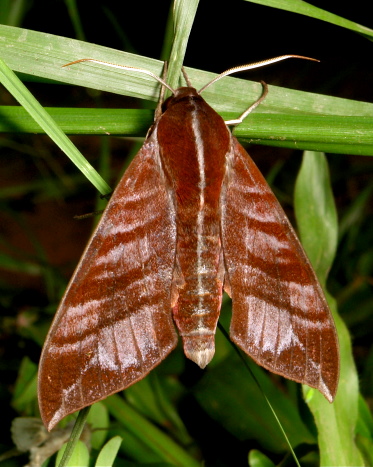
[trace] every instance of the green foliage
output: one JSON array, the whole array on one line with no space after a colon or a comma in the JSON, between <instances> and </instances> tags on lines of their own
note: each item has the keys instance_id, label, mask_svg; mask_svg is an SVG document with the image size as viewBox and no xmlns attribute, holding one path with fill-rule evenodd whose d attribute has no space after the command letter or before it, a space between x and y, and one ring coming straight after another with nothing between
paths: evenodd
<instances>
[{"instance_id":1,"label":"green foliage","mask_svg":"<svg viewBox=\"0 0 373 467\"><path fill-rule=\"evenodd\" d=\"M2 363L4 370L18 375L2 392L3 399L20 415L37 416L36 389L36 365L28 357L28 350L36 363L39 350L65 284L58 266L51 262L42 242L33 233L32 222L18 214L14 201L32 196L38 209L46 202L63 206L65 197L76 194L85 181L76 171L71 175L58 157L44 154L40 134L47 133L102 193L108 192L108 186L91 166L90 151L79 151L64 134L144 136L152 121L153 111L148 109L102 109L101 91L143 99L145 106L154 107L159 95L159 84L147 76L134 72L123 72L88 62L62 69L67 62L86 57L145 68L160 76L163 68L162 61L85 42L84 24L74 1L66 2L78 40L19 27L27 13L24 2L5 2L0 12L1 81L22 106L6 105L0 107L0 131L7 134L0 141L5 161L11 166L11 158L5 158L8 151L19 150L33 159L41 174L40 180L30 177L16 185L0 187L0 199L3 215L10 215L33 247L18 252L12 245L10 231L0 232L2 269L7 273L0 281L3 331L17 336L17 353L25 346L27 356ZM269 374L258 368L254 370L282 425L302 465L373 465L373 419L365 398L371 397L373 351L368 346L362 347L367 357L354 364L348 326L356 337L371 341L371 332L366 324L372 315L372 292L373 252L368 216L373 188L371 180L361 189L353 185L356 195L346 207L342 202L338 233L336 212L332 191L338 183L371 170L362 160L347 174L342 161L329 176L327 160L322 154L306 152L296 184L295 205L299 233L322 284L335 297L327 296L337 325L341 348L341 380L335 403L331 405L315 390L303 387L303 397L298 385ZM91 452L80 442L69 465L167 465L194 466L205 460L207 465L240 465L233 460L237 449L246 451L242 465L261 466L276 465L289 455L289 449L271 413L244 366L239 362L222 335L218 331L216 356L203 375L190 370L179 348L145 379L128 389L124 395L115 395L93 407L88 417L88 435ZM373 104L272 86L265 102L233 132L244 141L263 145L341 154L373 155ZM227 119L235 117L260 95L261 84L236 78L225 78L206 90L203 97ZM168 32L176 25L176 35L167 34L163 49L171 53L169 77L172 86L180 85L180 69L199 2L177 1L174 19L165 27ZM56 86L57 82L88 87L98 108L60 107L43 108L26 88L32 80L40 86ZM252 2L292 11L336 24L371 39L373 34L369 29L303 2L266 1ZM43 300L21 301L31 292L12 279L12 274L21 274L43 290ZM207 71L187 68L188 77L198 89L215 75ZM41 226L48 238L54 236L57 214ZM220 319L228 329L229 314L225 305ZM108 146L95 144L101 148L102 161L107 161ZM275 185L285 173L278 168L272 178ZM38 133L36 148L27 139L31 133ZM66 242L73 243L81 237L74 233ZM287 193L278 189L280 198L287 200ZM363 394L358 391L358 370ZM290 173L285 183L286 188L292 182ZM216 34L211 23L208 34ZM3 427L12 422L3 418ZM7 394L11 386L12 400Z\"/></svg>"}]
</instances>

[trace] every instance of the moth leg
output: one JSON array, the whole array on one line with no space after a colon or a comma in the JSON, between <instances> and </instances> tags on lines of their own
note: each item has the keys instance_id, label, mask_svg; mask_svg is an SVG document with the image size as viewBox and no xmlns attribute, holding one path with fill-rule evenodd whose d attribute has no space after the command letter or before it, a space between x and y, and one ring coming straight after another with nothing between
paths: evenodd
<instances>
[{"instance_id":1,"label":"moth leg","mask_svg":"<svg viewBox=\"0 0 373 467\"><path fill-rule=\"evenodd\" d=\"M268 85L263 81L261 81L263 88L261 97L248 108L247 110L243 112L241 116L236 119L227 121L225 121L226 126L227 125L237 125L243 122L243 121L247 116L250 113L265 99L268 93Z\"/></svg>"},{"instance_id":2,"label":"moth leg","mask_svg":"<svg viewBox=\"0 0 373 467\"><path fill-rule=\"evenodd\" d=\"M161 86L161 89L158 104L155 111L154 117L154 121L156 121L161 117L162 113L162 107L164 100L165 90L165 86ZM162 75L162 79L165 81L167 80L168 68L168 63L166 60L164 63L164 67Z\"/></svg>"}]
</instances>

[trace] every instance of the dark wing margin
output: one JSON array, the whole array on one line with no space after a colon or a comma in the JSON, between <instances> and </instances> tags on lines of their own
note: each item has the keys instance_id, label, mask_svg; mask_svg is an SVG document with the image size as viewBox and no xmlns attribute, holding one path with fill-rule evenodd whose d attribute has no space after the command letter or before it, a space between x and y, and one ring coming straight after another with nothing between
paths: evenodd
<instances>
[{"instance_id":1,"label":"dark wing margin","mask_svg":"<svg viewBox=\"0 0 373 467\"><path fill-rule=\"evenodd\" d=\"M123 389L142 378L153 368L176 346L177 338L171 315L171 293L176 244L176 229L173 203L162 172L157 141L154 134L145 143L126 172L114 193L65 293L45 343L40 363L38 397L43 421L49 430L65 416Z\"/></svg>"},{"instance_id":2,"label":"dark wing margin","mask_svg":"<svg viewBox=\"0 0 373 467\"><path fill-rule=\"evenodd\" d=\"M232 136L232 147L227 159L227 171L221 199L222 213L222 238L226 275L225 289L232 299L233 307L230 331L231 339L259 364L277 374L318 389L331 403L336 393L339 376L339 350L337 336L333 319L320 285L299 241L283 210L255 164L236 139Z\"/></svg>"}]
</instances>

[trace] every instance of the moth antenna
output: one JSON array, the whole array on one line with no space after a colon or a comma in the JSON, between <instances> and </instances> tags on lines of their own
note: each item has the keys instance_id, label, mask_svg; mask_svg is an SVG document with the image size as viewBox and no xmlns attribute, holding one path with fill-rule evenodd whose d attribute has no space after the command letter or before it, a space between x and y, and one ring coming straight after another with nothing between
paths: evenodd
<instances>
[{"instance_id":1,"label":"moth antenna","mask_svg":"<svg viewBox=\"0 0 373 467\"><path fill-rule=\"evenodd\" d=\"M165 87L169 89L174 95L175 92L164 80L148 70L136 67L131 66L114 64L109 62L88 58L83 58L85 59L81 59L62 65L65 67L82 62L87 61L104 65L110 67L127 70L128 71L133 71L142 73L151 76Z\"/></svg>"},{"instance_id":2,"label":"moth antenna","mask_svg":"<svg viewBox=\"0 0 373 467\"><path fill-rule=\"evenodd\" d=\"M217 81L226 76L238 72L252 69L257 68L281 61L290 58L296 58L314 61L319 62L319 60L312 58L303 56L295 55L283 55L274 58L268 59L250 64L243 65L234 67L227 70L220 74L211 81L201 88L198 92L198 94L202 93L205 89Z\"/></svg>"}]
</instances>

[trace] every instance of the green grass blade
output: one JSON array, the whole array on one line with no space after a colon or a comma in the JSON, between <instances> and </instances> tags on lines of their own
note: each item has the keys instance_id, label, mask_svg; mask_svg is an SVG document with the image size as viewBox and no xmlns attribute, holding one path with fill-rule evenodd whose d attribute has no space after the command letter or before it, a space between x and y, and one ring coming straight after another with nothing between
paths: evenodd
<instances>
[{"instance_id":1,"label":"green grass blade","mask_svg":"<svg viewBox=\"0 0 373 467\"><path fill-rule=\"evenodd\" d=\"M246 118L244 122L234 130L234 135L250 143L297 149L305 149L340 154L373 155L373 117L313 115L265 114L260 109Z\"/></svg>"},{"instance_id":2,"label":"green grass blade","mask_svg":"<svg viewBox=\"0 0 373 467\"><path fill-rule=\"evenodd\" d=\"M274 452L289 452L288 442L283 435L284 431L290 443L293 448L303 443L313 444L315 440L306 425L302 420L296 403L278 389L271 378L261 368L249 363L256 378L260 382L261 391L258 390L257 383L249 376L246 368L238 358L232 357L223 360L203 375L201 379L193 388L193 394L204 411L236 438L242 440L256 439L264 448ZM273 409L276 414L276 418L281 421L281 431L273 418ZM271 404L271 409L263 397L262 391Z\"/></svg>"},{"instance_id":3,"label":"green grass blade","mask_svg":"<svg viewBox=\"0 0 373 467\"><path fill-rule=\"evenodd\" d=\"M91 406L89 406L79 411L78 416L73 427L68 443L60 450L59 454L63 453L62 454L58 463L58 467L79 466L83 467L88 466L89 462L89 454L85 444L79 441L81 435L83 431Z\"/></svg>"},{"instance_id":4,"label":"green grass blade","mask_svg":"<svg viewBox=\"0 0 373 467\"><path fill-rule=\"evenodd\" d=\"M174 31L174 39L170 57L167 81L170 86L174 89L180 86L179 80L189 37L199 2L199 0L181 0L174 3L174 13L173 17Z\"/></svg>"},{"instance_id":5,"label":"green grass blade","mask_svg":"<svg viewBox=\"0 0 373 467\"><path fill-rule=\"evenodd\" d=\"M316 390L303 386L305 398L314 416L318 431L318 441L320 452L320 465L349 465L360 466L365 465L354 440L358 413L358 383L357 374L352 355L350 338L346 326L338 315L335 300L327 295L328 302L332 311L339 337L341 364L340 378L338 390L335 400L332 405ZM335 257L337 237L337 219L328 170L324 154L306 151L304 156L301 168L297 179L295 193L295 205L297 220L303 245L324 288L327 274Z\"/></svg>"},{"instance_id":6,"label":"green grass blade","mask_svg":"<svg viewBox=\"0 0 373 467\"><path fill-rule=\"evenodd\" d=\"M334 317L339 339L341 364L339 385L337 395L332 405L324 397L315 390L303 387L305 398L314 417L318 432L318 443L320 451L320 465L351 466L365 466L364 461L355 442L356 426L358 414L358 379L355 365L352 354L351 341L347 327L337 313L336 301L327 294L327 299Z\"/></svg>"},{"instance_id":7,"label":"green grass blade","mask_svg":"<svg viewBox=\"0 0 373 467\"><path fill-rule=\"evenodd\" d=\"M83 58L90 58L147 69L159 76L162 74L163 62L156 60L89 43L63 37L15 27L0 25L0 41L2 45L0 52L0 57L15 71L29 75L28 79L40 78L89 87L96 89L157 101L159 93L159 84L149 76L144 75L137 72L125 72L91 63L84 63L72 67L62 68L66 63Z\"/></svg>"},{"instance_id":8,"label":"green grass blade","mask_svg":"<svg viewBox=\"0 0 373 467\"><path fill-rule=\"evenodd\" d=\"M167 462L173 465L183 467L198 467L200 464L185 450L163 432L135 410L118 395L116 394L102 401L114 418L137 438L141 440L148 447L159 456L162 461Z\"/></svg>"},{"instance_id":9,"label":"green grass blade","mask_svg":"<svg viewBox=\"0 0 373 467\"><path fill-rule=\"evenodd\" d=\"M71 22L74 28L75 33L75 37L76 37L80 40L86 40L86 39L83 28L77 4L77 0L64 0L66 5Z\"/></svg>"},{"instance_id":10,"label":"green grass blade","mask_svg":"<svg viewBox=\"0 0 373 467\"><path fill-rule=\"evenodd\" d=\"M122 438L119 436L115 436L107 442L100 452L98 456L97 460L94 467L111 467L114 462L122 441Z\"/></svg>"},{"instance_id":11,"label":"green grass blade","mask_svg":"<svg viewBox=\"0 0 373 467\"><path fill-rule=\"evenodd\" d=\"M306 250L313 267L317 272L319 280L324 289L326 285L326 279L336 253L338 233L338 223L337 214L330 182L329 170L325 156L321 153L316 153L309 151L305 151L300 171L297 180L295 190L295 210L299 232L302 243Z\"/></svg>"},{"instance_id":12,"label":"green grass blade","mask_svg":"<svg viewBox=\"0 0 373 467\"><path fill-rule=\"evenodd\" d=\"M245 0L254 3L297 13L334 24L351 30L359 33L371 39L373 38L373 30L354 22L324 10L306 2L301 0Z\"/></svg>"},{"instance_id":13,"label":"green grass blade","mask_svg":"<svg viewBox=\"0 0 373 467\"><path fill-rule=\"evenodd\" d=\"M58 36L12 27L0 25L0 41L3 45L0 51L0 56L11 69L36 77L52 79L62 82L149 100L158 101L159 93L159 84L149 76L134 72L126 72L90 62L85 62L66 68L60 68L70 61L82 58L93 58L120 64L144 68L160 76L163 69L163 62L156 60ZM373 116L373 104L361 102L270 86L269 96L260 107L260 112L273 113L306 114L368 116ZM235 112L236 117L240 114L261 95L261 84L236 78L226 77L207 89L202 96L218 111ZM185 68L195 88L201 87L216 76L215 74L190 68ZM310 67L317 70L317 64L310 63Z\"/></svg>"},{"instance_id":14,"label":"green grass blade","mask_svg":"<svg viewBox=\"0 0 373 467\"><path fill-rule=\"evenodd\" d=\"M73 161L100 192L105 193L110 192L110 188L97 172L90 166L86 160L39 103L27 89L15 74L4 62L0 60L0 81L17 100L27 111L38 124L50 137Z\"/></svg>"},{"instance_id":15,"label":"green grass blade","mask_svg":"<svg viewBox=\"0 0 373 467\"><path fill-rule=\"evenodd\" d=\"M283 147L294 149L307 149L340 154L373 155L373 117L305 115L271 114L262 113L260 109L249 115L244 122L234 129L235 136L249 143L262 144L270 146ZM99 109L77 108L44 108L63 131L68 134L109 135L115 135L137 137L144 137L153 121L154 111L147 109ZM10 106L0 107L0 132L41 133L45 133L31 116L22 107ZM230 112L220 112L225 120L230 119L237 115Z\"/></svg>"},{"instance_id":16,"label":"green grass blade","mask_svg":"<svg viewBox=\"0 0 373 467\"><path fill-rule=\"evenodd\" d=\"M44 108L63 131L68 134L102 135L139 136L144 137L154 119L154 111L147 109L102 109L80 108L53 107L51 108ZM7 133L18 133L43 134L45 132L23 107L15 106L0 106L0 132Z\"/></svg>"},{"instance_id":17,"label":"green grass blade","mask_svg":"<svg viewBox=\"0 0 373 467\"><path fill-rule=\"evenodd\" d=\"M78 441L72 453L67 462L63 464L66 467L89 467L89 454L87 446L83 442L78 440ZM66 444L59 452L57 456L56 465L61 466L59 463L63 457L65 452L67 448Z\"/></svg>"}]
</instances>

